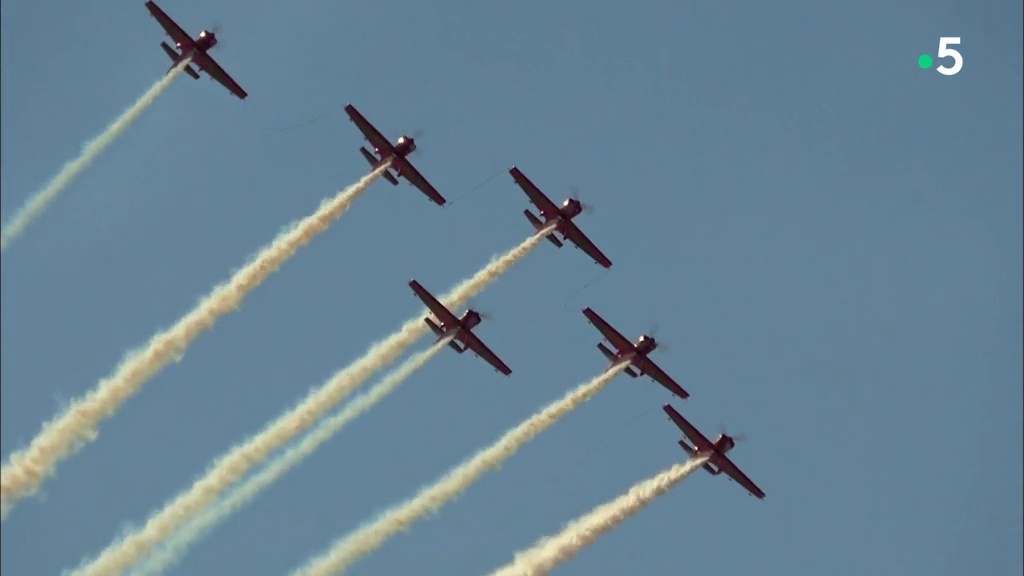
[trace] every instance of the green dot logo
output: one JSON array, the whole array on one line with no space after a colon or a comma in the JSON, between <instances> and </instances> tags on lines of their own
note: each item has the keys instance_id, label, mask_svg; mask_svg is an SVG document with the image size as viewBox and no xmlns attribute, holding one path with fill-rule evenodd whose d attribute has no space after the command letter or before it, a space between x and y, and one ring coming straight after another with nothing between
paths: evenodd
<instances>
[{"instance_id":1,"label":"green dot logo","mask_svg":"<svg viewBox=\"0 0 1024 576\"><path fill-rule=\"evenodd\" d=\"M918 60L918 64L921 69L930 69L933 64L933 59L930 55L926 54L922 54Z\"/></svg>"}]
</instances>

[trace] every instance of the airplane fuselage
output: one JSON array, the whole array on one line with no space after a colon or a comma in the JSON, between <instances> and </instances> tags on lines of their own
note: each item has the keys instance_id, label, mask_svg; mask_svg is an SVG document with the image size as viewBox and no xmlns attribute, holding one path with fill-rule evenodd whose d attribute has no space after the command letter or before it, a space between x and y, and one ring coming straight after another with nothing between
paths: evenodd
<instances>
[{"instance_id":1,"label":"airplane fuselage","mask_svg":"<svg viewBox=\"0 0 1024 576\"><path fill-rule=\"evenodd\" d=\"M567 198L558 209L558 212L553 214L545 212L541 213L545 220L543 224L550 224L557 221L556 229L564 238L568 238L565 232L565 222L571 221L582 212L582 206L580 202L573 198Z\"/></svg>"},{"instance_id":2,"label":"airplane fuselage","mask_svg":"<svg viewBox=\"0 0 1024 576\"><path fill-rule=\"evenodd\" d=\"M690 457L707 456L708 460L703 467L709 473L716 476L722 473L721 469L717 467L718 458L723 456L735 447L735 440L730 436L722 433L712 444L712 450L703 449L698 451L695 447L689 445L685 440L680 440L679 444Z\"/></svg>"},{"instance_id":3,"label":"airplane fuselage","mask_svg":"<svg viewBox=\"0 0 1024 576\"><path fill-rule=\"evenodd\" d=\"M194 41L194 46L183 46L181 42L176 43L176 48L181 52L182 56L188 56L194 51L205 52L215 46L218 41L215 33L203 29Z\"/></svg>"},{"instance_id":4,"label":"airplane fuselage","mask_svg":"<svg viewBox=\"0 0 1024 576\"><path fill-rule=\"evenodd\" d=\"M444 333L456 332L456 340L464 341L464 333L471 330L482 322L481 316L476 310L468 309L458 321L458 324L452 325L445 323L439 324Z\"/></svg>"},{"instance_id":5,"label":"airplane fuselage","mask_svg":"<svg viewBox=\"0 0 1024 576\"><path fill-rule=\"evenodd\" d=\"M416 150L416 144L413 138L403 135L396 142L390 149L381 150L380 148L375 148L375 152L378 157L382 161L393 156L399 158L404 158Z\"/></svg>"}]
</instances>

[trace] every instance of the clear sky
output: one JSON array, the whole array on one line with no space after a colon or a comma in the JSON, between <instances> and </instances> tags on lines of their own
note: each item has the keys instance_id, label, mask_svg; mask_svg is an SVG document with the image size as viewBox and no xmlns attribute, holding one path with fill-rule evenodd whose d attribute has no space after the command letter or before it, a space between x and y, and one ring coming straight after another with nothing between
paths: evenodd
<instances>
[{"instance_id":1,"label":"clear sky","mask_svg":"<svg viewBox=\"0 0 1024 576\"><path fill-rule=\"evenodd\" d=\"M406 284L413 277L439 295L529 233L525 197L506 172L515 163L557 202L575 186L595 210L577 221L615 263L606 275L578 250L544 244L473 303L493 316L476 331L515 371L506 379L475 358L447 352L195 548L173 574L283 574L370 516L419 488L606 365L580 309L589 305L633 339L656 323L666 348L652 356L693 395L673 405L711 436L720 424L748 436L732 456L768 494L759 502L730 482L700 472L561 568L557 574L1012 575L1022 571L1022 9L1020 1L794 2L575 2L526 0L514 3L166 0L160 5L190 33L221 23L217 60L251 93L242 103L212 81L182 78L5 253L2 264L2 456L27 443L64 402L93 388L128 351L171 324L285 226L366 172L361 137L340 109L351 101L390 138L422 128L415 164L453 202L442 210L409 186L378 182L339 222L300 253L103 425L99 440L63 463L40 497L21 502L2 527L3 573L52 575L99 550L191 482L213 458L257 430L422 308ZM477 574L496 568L533 541L684 457L675 428L659 409L671 397L651 380L622 377L456 501L358 564L351 574ZM2 4L2 208L5 219L166 70L162 31L140 1L99 3L11 0ZM940 35L962 37L963 70L951 78L917 67L920 54L936 55Z\"/></svg>"}]
</instances>

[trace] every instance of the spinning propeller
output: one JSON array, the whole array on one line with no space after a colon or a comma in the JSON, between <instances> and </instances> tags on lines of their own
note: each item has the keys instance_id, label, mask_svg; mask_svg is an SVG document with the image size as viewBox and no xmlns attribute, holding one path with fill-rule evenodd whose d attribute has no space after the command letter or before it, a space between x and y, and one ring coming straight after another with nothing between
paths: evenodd
<instances>
[{"instance_id":1,"label":"spinning propeller","mask_svg":"<svg viewBox=\"0 0 1024 576\"><path fill-rule=\"evenodd\" d=\"M660 327L657 323L650 325L650 328L646 331L646 335L654 339L657 343L657 348L662 351L667 351L670 347L659 339L658 340L657 334L660 328Z\"/></svg>"},{"instance_id":2,"label":"spinning propeller","mask_svg":"<svg viewBox=\"0 0 1024 576\"><path fill-rule=\"evenodd\" d=\"M580 203L582 213L587 214L592 214L594 209L593 206L582 202L580 198L578 189L574 186L570 186L569 188L571 195L573 199Z\"/></svg>"},{"instance_id":3,"label":"spinning propeller","mask_svg":"<svg viewBox=\"0 0 1024 576\"><path fill-rule=\"evenodd\" d=\"M744 441L746 438L746 434L742 433L738 433L733 435L728 434L725 427L723 423L719 423L717 428L720 435L728 435L737 443Z\"/></svg>"}]
</instances>

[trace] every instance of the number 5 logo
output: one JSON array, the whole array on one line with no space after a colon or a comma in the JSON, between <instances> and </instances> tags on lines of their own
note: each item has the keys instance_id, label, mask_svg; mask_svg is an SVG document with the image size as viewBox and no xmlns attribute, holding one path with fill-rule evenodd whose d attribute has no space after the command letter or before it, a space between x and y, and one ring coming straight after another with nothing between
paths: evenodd
<instances>
[{"instance_id":1,"label":"number 5 logo","mask_svg":"<svg viewBox=\"0 0 1024 576\"><path fill-rule=\"evenodd\" d=\"M949 67L941 65L935 69L940 73L947 76L955 75L962 69L963 63L963 58L960 52L948 46L960 44L960 37L940 37L937 57L940 59L947 57L953 57L953 65Z\"/></svg>"}]
</instances>

